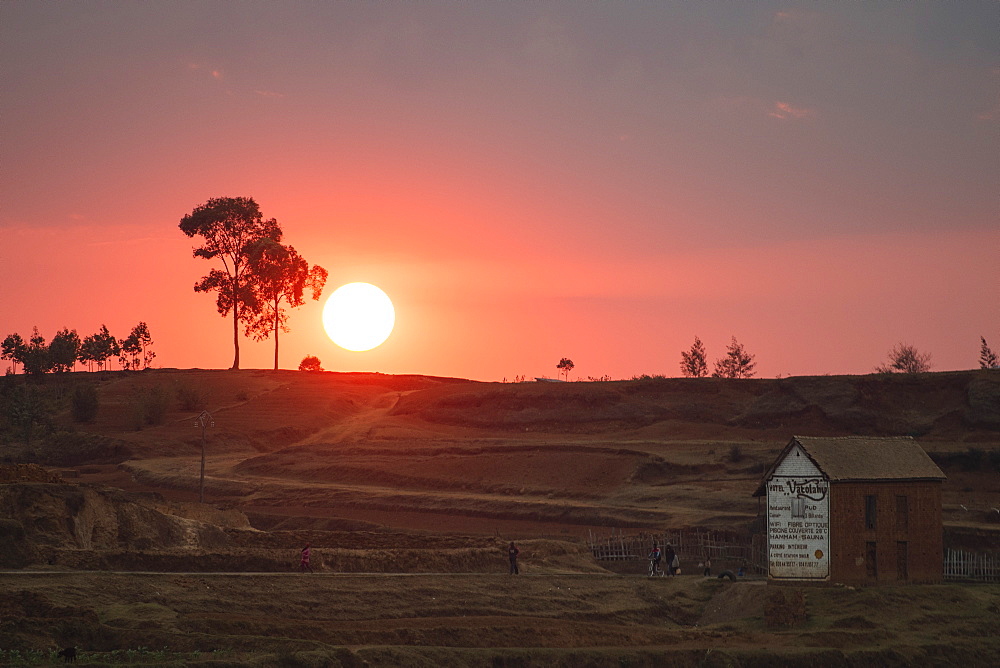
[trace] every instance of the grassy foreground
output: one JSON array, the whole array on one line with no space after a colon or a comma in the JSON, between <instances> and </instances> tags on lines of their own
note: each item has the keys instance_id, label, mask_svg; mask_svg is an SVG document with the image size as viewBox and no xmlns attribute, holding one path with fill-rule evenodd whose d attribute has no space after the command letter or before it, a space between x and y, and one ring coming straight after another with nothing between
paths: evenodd
<instances>
[{"instance_id":1,"label":"grassy foreground","mask_svg":"<svg viewBox=\"0 0 1000 668\"><path fill-rule=\"evenodd\" d=\"M760 583L731 583L691 576L669 579L587 574L545 574L516 577L496 574L139 574L83 573L2 574L1 664L6 665L51 665L55 657L50 638L75 639L81 665L258 666L694 666L997 665L1000 661L1000 586L945 585L860 589L767 587Z\"/></svg>"}]
</instances>

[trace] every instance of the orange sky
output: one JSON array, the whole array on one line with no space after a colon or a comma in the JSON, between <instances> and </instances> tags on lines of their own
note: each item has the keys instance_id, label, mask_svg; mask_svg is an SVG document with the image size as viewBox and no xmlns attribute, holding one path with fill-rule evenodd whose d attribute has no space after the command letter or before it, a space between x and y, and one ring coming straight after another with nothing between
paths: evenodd
<instances>
[{"instance_id":1,"label":"orange sky","mask_svg":"<svg viewBox=\"0 0 1000 668\"><path fill-rule=\"evenodd\" d=\"M159 367L227 368L232 360L231 323L215 313L214 297L192 292L192 285L214 265L191 257L192 242L176 227L181 217L212 196L252 196L307 261L330 270L327 294L343 283L363 280L383 287L397 306L397 329L382 347L361 354L340 350L322 332L320 301L295 310L282 344L281 365L293 369L305 354L318 355L326 369L458 376L484 380L554 375L561 356L575 360L574 378L679 373L680 352L699 334L714 361L734 334L757 358L761 376L869 372L899 340L931 353L935 370L977 367L980 335L1000 350L1000 43L996 2L952 6L786 3L527 4L485 3L213 3L0 3L0 107L4 176L0 183L1 335L74 328L84 337L105 324L121 338L141 319L149 324ZM243 340L242 367L271 367L272 343Z\"/></svg>"}]
</instances>

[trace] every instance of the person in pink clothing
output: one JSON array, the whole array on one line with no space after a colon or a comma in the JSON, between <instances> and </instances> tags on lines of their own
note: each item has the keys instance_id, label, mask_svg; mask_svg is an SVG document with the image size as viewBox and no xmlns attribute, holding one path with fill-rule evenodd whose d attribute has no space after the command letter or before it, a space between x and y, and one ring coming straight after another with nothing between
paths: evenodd
<instances>
[{"instance_id":1,"label":"person in pink clothing","mask_svg":"<svg viewBox=\"0 0 1000 668\"><path fill-rule=\"evenodd\" d=\"M306 571L313 572L310 562L311 552L311 544L307 544L301 551L300 562L300 571Z\"/></svg>"}]
</instances>

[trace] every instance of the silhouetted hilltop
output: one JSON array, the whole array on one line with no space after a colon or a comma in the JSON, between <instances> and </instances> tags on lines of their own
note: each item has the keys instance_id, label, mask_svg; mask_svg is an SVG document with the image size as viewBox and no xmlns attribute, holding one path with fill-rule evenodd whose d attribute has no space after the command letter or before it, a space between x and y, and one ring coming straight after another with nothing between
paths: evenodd
<instances>
[{"instance_id":1,"label":"silhouetted hilltop","mask_svg":"<svg viewBox=\"0 0 1000 668\"><path fill-rule=\"evenodd\" d=\"M948 439L1000 432L1000 371L972 371L920 374L880 374L860 376L822 376L739 380L712 378L690 379L653 379L630 381L583 383L480 384L431 388L402 397L392 412L434 423L510 431L575 432L600 433L655 429L664 437L672 424L689 436L695 425L723 427L743 434L747 431L818 434L901 435Z\"/></svg>"}]
</instances>

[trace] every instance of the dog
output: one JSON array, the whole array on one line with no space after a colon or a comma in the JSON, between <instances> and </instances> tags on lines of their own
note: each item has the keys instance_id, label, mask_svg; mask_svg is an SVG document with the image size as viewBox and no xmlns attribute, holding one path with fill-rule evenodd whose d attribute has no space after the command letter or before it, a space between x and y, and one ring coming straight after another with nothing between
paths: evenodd
<instances>
[{"instance_id":1,"label":"dog","mask_svg":"<svg viewBox=\"0 0 1000 668\"><path fill-rule=\"evenodd\" d=\"M77 651L75 647L68 647L58 652L57 656L62 657L65 663L75 663L77 656Z\"/></svg>"}]
</instances>

